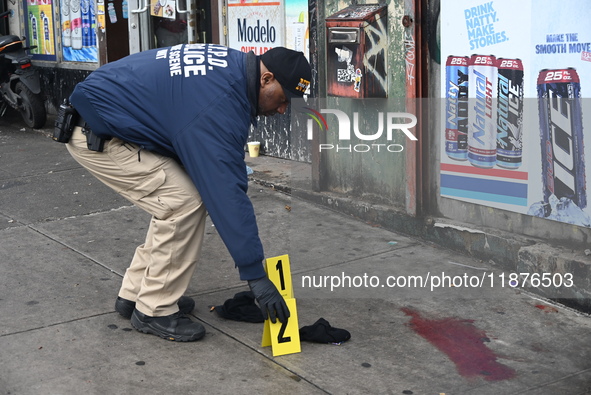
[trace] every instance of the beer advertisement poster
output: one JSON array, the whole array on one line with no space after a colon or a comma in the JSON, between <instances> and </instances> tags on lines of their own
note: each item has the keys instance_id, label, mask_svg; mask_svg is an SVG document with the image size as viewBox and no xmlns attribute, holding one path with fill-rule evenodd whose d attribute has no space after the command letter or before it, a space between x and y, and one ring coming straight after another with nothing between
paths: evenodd
<instances>
[{"instance_id":1,"label":"beer advertisement poster","mask_svg":"<svg viewBox=\"0 0 591 395\"><path fill-rule=\"evenodd\" d=\"M104 1L100 0L98 3L98 14L95 6L95 2L90 0L62 0L60 3L60 22L57 26L61 26L62 57L64 61L79 62L98 62L98 57L97 38L96 33L97 25L97 21L102 21L101 27L104 28ZM114 3L110 2L108 6L108 12L112 23L118 19L114 8Z\"/></svg>"},{"instance_id":2,"label":"beer advertisement poster","mask_svg":"<svg viewBox=\"0 0 591 395\"><path fill-rule=\"evenodd\" d=\"M27 45L33 47L30 52L34 60L55 60L55 46L54 37L53 14L53 6L51 0L27 0L25 14L27 16L25 20L28 40Z\"/></svg>"},{"instance_id":3,"label":"beer advertisement poster","mask_svg":"<svg viewBox=\"0 0 591 395\"><path fill-rule=\"evenodd\" d=\"M257 55L261 55L273 47L285 45L284 30L285 32L285 7L284 0L275 1L265 0L230 0L228 3L228 42L229 47L246 52L252 51Z\"/></svg>"},{"instance_id":4,"label":"beer advertisement poster","mask_svg":"<svg viewBox=\"0 0 591 395\"><path fill-rule=\"evenodd\" d=\"M566 2L522 0L518 2L510 0L479 1L459 0L442 4L440 19L441 43L441 95L444 103L441 114L440 189L442 197L449 198L591 228L591 214L587 186L591 181L591 110L588 102L591 92L591 11L587 0L573 0Z\"/></svg>"}]
</instances>

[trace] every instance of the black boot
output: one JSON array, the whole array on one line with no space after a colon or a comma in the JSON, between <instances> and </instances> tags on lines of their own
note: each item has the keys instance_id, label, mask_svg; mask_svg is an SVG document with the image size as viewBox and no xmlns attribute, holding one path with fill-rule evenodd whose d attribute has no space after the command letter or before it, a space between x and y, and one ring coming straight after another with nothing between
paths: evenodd
<instances>
[{"instance_id":1,"label":"black boot","mask_svg":"<svg viewBox=\"0 0 591 395\"><path fill-rule=\"evenodd\" d=\"M182 341L186 342L200 340L205 334L205 328L199 323L191 321L188 317L178 312L169 316L157 317L151 317L144 314L135 309L131 317L131 323L134 328L141 332L146 333L153 334L165 339L173 341Z\"/></svg>"},{"instance_id":2,"label":"black boot","mask_svg":"<svg viewBox=\"0 0 591 395\"><path fill-rule=\"evenodd\" d=\"M115 305L115 310L122 316L127 319L131 318L133 312L135 308L135 302L119 297L117 297ZM177 303L181 314L188 314L192 312L195 306L195 301L191 298L186 296L182 296Z\"/></svg>"}]
</instances>

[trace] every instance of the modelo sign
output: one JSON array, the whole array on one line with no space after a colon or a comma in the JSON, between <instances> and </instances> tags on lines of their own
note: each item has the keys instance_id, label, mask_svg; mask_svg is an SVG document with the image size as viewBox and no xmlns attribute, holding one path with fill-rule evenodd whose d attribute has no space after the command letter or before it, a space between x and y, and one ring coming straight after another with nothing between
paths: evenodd
<instances>
[{"instance_id":1,"label":"modelo sign","mask_svg":"<svg viewBox=\"0 0 591 395\"><path fill-rule=\"evenodd\" d=\"M268 1L260 0L256 2L249 0L242 2L239 0L232 0L228 2L228 46L232 48L247 52L253 51L256 55L261 55L271 48L284 45L284 1Z\"/></svg>"},{"instance_id":2,"label":"modelo sign","mask_svg":"<svg viewBox=\"0 0 591 395\"><path fill-rule=\"evenodd\" d=\"M276 30L274 26L270 25L269 19L267 19L265 25L261 26L261 21L259 20L256 21L256 26L250 26L246 23L248 22L247 18L242 18L242 20L238 20L238 39L240 42L257 43L274 43L276 40Z\"/></svg>"}]
</instances>

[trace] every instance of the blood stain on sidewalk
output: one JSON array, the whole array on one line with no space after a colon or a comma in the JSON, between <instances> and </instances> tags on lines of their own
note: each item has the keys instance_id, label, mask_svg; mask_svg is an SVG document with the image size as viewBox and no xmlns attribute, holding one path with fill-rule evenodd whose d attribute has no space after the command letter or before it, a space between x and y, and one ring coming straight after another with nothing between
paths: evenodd
<instances>
[{"instance_id":1,"label":"blood stain on sidewalk","mask_svg":"<svg viewBox=\"0 0 591 395\"><path fill-rule=\"evenodd\" d=\"M516 372L511 368L498 362L496 354L485 345L484 341L490 341L485 332L474 326L472 320L464 320L456 318L428 319L423 317L417 312L408 308L401 308L403 312L412 318L407 325L441 351L446 354L455 365L460 375L467 377L481 377L488 381L497 381L510 379L516 376Z\"/></svg>"}]
</instances>

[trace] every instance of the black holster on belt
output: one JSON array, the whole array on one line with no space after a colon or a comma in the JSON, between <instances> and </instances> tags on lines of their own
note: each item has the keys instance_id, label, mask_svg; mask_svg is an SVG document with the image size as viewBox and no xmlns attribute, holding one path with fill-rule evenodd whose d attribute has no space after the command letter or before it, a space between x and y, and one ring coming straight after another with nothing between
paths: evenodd
<instances>
[{"instance_id":1,"label":"black holster on belt","mask_svg":"<svg viewBox=\"0 0 591 395\"><path fill-rule=\"evenodd\" d=\"M86 136L87 144L88 149L94 151L103 152L104 144L106 139L99 137L93 133L90 127L84 122L84 125L78 125L82 127L82 133Z\"/></svg>"},{"instance_id":2,"label":"black holster on belt","mask_svg":"<svg viewBox=\"0 0 591 395\"><path fill-rule=\"evenodd\" d=\"M82 133L86 136L88 149L94 151L101 152L103 151L105 139L97 136L86 123L73 106L65 99L63 103L60 106L56 120L54 129L53 140L63 143L69 142L73 132L74 127L79 126L82 128Z\"/></svg>"}]
</instances>

